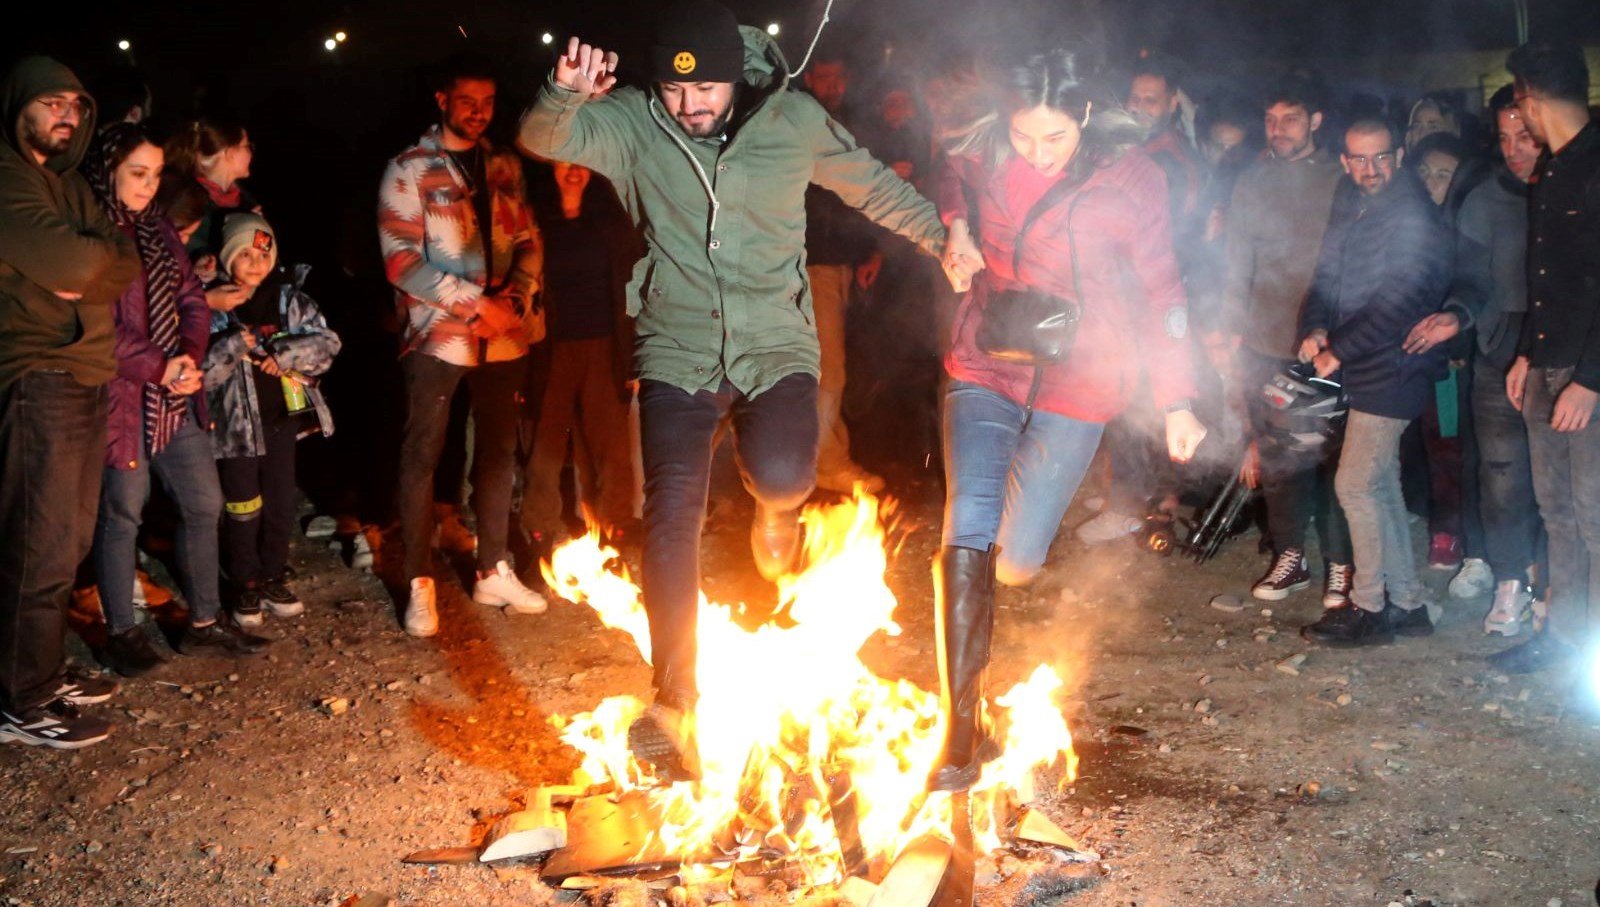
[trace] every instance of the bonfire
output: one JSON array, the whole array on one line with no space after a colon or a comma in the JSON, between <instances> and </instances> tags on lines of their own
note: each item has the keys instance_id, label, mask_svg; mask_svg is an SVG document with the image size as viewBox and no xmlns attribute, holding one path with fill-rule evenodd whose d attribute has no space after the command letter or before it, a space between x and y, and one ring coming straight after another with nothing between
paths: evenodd
<instances>
[{"instance_id":1,"label":"bonfire","mask_svg":"<svg viewBox=\"0 0 1600 907\"><path fill-rule=\"evenodd\" d=\"M603 795L645 814L646 833L624 863L672 866L683 881L712 879L735 864L781 866L806 889L828 889L854 877L879 881L896 859L920 841L954 839L955 798L926 792L926 779L939 754L943 733L939 696L906 680L879 677L862 662L861 650L876 634L898 636L897 600L884 581L890 557L885 503L860 492L842 503L806 508L803 569L779 582L779 604L768 621L752 629L737 622L735 608L700 598L697 677L700 696L693 718L699 756L699 779L667 783L629 753L626 730L647 704L634 696L609 697L591 711L551 719L583 758L568 791ZM961 806L971 822L972 845L980 854L1002 848L1021 808L1033 800L1041 777L1064 783L1076 775L1070 732L1056 701L1064 681L1050 666L1039 665L1029 677L995 698L988 714L1003 748ZM557 594L592 608L604 625L629 635L645 662L651 659L649 627L639 590L616 552L594 531L557 549L543 571Z\"/></svg>"}]
</instances>

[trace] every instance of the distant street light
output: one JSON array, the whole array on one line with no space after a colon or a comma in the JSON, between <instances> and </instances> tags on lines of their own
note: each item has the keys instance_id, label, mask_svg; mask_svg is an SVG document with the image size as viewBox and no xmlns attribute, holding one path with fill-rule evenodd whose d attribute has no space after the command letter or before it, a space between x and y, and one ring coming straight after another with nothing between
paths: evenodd
<instances>
[{"instance_id":1,"label":"distant street light","mask_svg":"<svg viewBox=\"0 0 1600 907\"><path fill-rule=\"evenodd\" d=\"M553 34L549 32L544 32L541 36L541 42L545 45L550 45L554 43L555 38Z\"/></svg>"},{"instance_id":2,"label":"distant street light","mask_svg":"<svg viewBox=\"0 0 1600 907\"><path fill-rule=\"evenodd\" d=\"M776 21L767 26L766 30L769 35L776 37L780 32L780 25Z\"/></svg>"},{"instance_id":3,"label":"distant street light","mask_svg":"<svg viewBox=\"0 0 1600 907\"><path fill-rule=\"evenodd\" d=\"M118 41L117 46L119 50L126 52L131 50L131 42L125 39Z\"/></svg>"},{"instance_id":4,"label":"distant street light","mask_svg":"<svg viewBox=\"0 0 1600 907\"><path fill-rule=\"evenodd\" d=\"M347 39L347 33L341 30L335 33L334 40L339 43L344 43Z\"/></svg>"},{"instance_id":5,"label":"distant street light","mask_svg":"<svg viewBox=\"0 0 1600 907\"><path fill-rule=\"evenodd\" d=\"M328 38L322 43L325 49L330 52L335 51L339 43L333 38Z\"/></svg>"}]
</instances>

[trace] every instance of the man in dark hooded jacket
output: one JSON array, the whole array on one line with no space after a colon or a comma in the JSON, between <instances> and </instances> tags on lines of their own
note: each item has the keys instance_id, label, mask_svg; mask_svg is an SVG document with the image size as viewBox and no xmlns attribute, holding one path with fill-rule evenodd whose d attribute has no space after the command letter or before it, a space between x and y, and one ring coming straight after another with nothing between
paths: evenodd
<instances>
[{"instance_id":1,"label":"man in dark hooded jacket","mask_svg":"<svg viewBox=\"0 0 1600 907\"><path fill-rule=\"evenodd\" d=\"M76 706L105 700L116 690L113 683L66 673L64 655L65 612L76 567L89 550L98 500L106 425L105 385L114 376L112 303L139 272L135 245L111 223L76 170L94 134L93 102L72 72L52 59L31 56L18 62L0 87L0 127L4 133L0 149L0 540L0 729L0 739L69 750L104 740L110 730L106 722L77 714Z\"/></svg>"}]
</instances>

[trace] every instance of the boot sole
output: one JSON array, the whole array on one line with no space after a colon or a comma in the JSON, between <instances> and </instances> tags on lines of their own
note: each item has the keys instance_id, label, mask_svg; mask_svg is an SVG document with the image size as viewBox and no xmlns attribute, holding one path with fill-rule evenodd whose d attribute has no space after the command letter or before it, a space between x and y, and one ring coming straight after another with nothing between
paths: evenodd
<instances>
[{"instance_id":1,"label":"boot sole","mask_svg":"<svg viewBox=\"0 0 1600 907\"><path fill-rule=\"evenodd\" d=\"M1250 592L1255 599L1265 601L1282 601L1292 594L1310 588L1312 584L1310 579L1303 582L1279 589L1262 589L1254 586Z\"/></svg>"}]
</instances>

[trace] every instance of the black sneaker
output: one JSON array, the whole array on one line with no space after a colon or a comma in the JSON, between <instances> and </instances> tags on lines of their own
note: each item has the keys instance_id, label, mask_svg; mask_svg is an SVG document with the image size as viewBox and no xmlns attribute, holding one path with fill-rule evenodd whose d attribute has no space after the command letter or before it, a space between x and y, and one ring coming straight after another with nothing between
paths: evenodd
<instances>
[{"instance_id":1,"label":"black sneaker","mask_svg":"<svg viewBox=\"0 0 1600 907\"><path fill-rule=\"evenodd\" d=\"M249 586L239 590L232 609L233 620L241 628L253 628L262 626L264 622L264 615L259 587Z\"/></svg>"},{"instance_id":2,"label":"black sneaker","mask_svg":"<svg viewBox=\"0 0 1600 907\"><path fill-rule=\"evenodd\" d=\"M239 656L257 654L271 641L221 621L203 627L188 626L180 638L176 648L182 655L214 655Z\"/></svg>"},{"instance_id":3,"label":"black sneaker","mask_svg":"<svg viewBox=\"0 0 1600 907\"><path fill-rule=\"evenodd\" d=\"M1508 674L1531 674L1551 668L1558 668L1573 664L1577 661L1578 652L1574 647L1552 637L1547 633L1540 633L1525 642L1506 650L1490 655L1487 659L1491 667Z\"/></svg>"},{"instance_id":4,"label":"black sneaker","mask_svg":"<svg viewBox=\"0 0 1600 907\"><path fill-rule=\"evenodd\" d=\"M1308 588L1311 584L1312 578L1304 552L1296 548L1289 548L1280 553L1271 568L1252 588L1252 595L1257 599L1267 601L1281 601L1293 593Z\"/></svg>"},{"instance_id":5,"label":"black sneaker","mask_svg":"<svg viewBox=\"0 0 1600 907\"><path fill-rule=\"evenodd\" d=\"M259 587L259 598L261 607L270 612L273 616L283 618L299 616L304 613L305 607L302 601L286 584L288 569L278 578L263 581Z\"/></svg>"},{"instance_id":6,"label":"black sneaker","mask_svg":"<svg viewBox=\"0 0 1600 907\"><path fill-rule=\"evenodd\" d=\"M1337 647L1354 647L1393 642L1393 631L1384 612L1371 612L1353 605L1338 608L1326 609L1319 620L1302 628L1301 634L1306 640Z\"/></svg>"},{"instance_id":7,"label":"black sneaker","mask_svg":"<svg viewBox=\"0 0 1600 907\"><path fill-rule=\"evenodd\" d=\"M1433 635L1434 629L1426 604L1410 609L1401 608L1391 603L1385 606L1384 614L1391 628L1395 634L1408 637L1420 637Z\"/></svg>"},{"instance_id":8,"label":"black sneaker","mask_svg":"<svg viewBox=\"0 0 1600 907\"><path fill-rule=\"evenodd\" d=\"M83 748L107 739L110 732L110 724L100 719L81 716L73 705L58 699L43 705L17 713L9 710L0 710L0 740L66 750Z\"/></svg>"},{"instance_id":9,"label":"black sneaker","mask_svg":"<svg viewBox=\"0 0 1600 907\"><path fill-rule=\"evenodd\" d=\"M97 704L109 700L120 688L118 683L113 680L85 675L70 669L65 674L62 681L55 691L55 697L75 706Z\"/></svg>"},{"instance_id":10,"label":"black sneaker","mask_svg":"<svg viewBox=\"0 0 1600 907\"><path fill-rule=\"evenodd\" d=\"M109 634L106 646L96 654L102 664L124 677L136 677L144 675L164 663L164 659L153 648L143 628L135 626L124 632Z\"/></svg>"}]
</instances>

